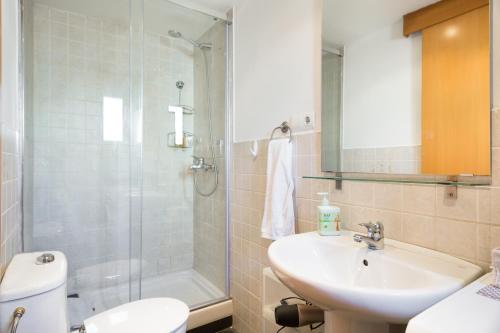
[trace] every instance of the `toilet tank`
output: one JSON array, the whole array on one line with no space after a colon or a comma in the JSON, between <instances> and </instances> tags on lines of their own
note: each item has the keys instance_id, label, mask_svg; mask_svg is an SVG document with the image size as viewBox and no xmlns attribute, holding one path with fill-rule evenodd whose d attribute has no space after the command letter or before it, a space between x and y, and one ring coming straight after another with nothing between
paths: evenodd
<instances>
[{"instance_id":1,"label":"toilet tank","mask_svg":"<svg viewBox=\"0 0 500 333\"><path fill-rule=\"evenodd\" d=\"M26 310L19 322L17 333L33 333L38 332L49 333L69 333L69 328L67 312L67 293L66 289L67 275L67 261L63 253L56 251L51 252L44 252L24 253L14 256L7 268L0 286L0 333L10 333L14 310L18 307L22 307Z\"/></svg>"}]
</instances>

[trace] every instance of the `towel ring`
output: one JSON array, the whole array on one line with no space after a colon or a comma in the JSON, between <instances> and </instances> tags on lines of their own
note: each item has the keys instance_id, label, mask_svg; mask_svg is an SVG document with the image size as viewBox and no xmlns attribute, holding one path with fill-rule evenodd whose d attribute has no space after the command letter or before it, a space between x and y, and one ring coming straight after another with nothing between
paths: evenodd
<instances>
[{"instance_id":1,"label":"towel ring","mask_svg":"<svg viewBox=\"0 0 500 333\"><path fill-rule=\"evenodd\" d=\"M279 129L284 134L289 133L289 142L293 141L292 140L292 130L288 124L288 122L284 121L281 125L273 129L270 139L270 141L274 139L273 138L275 131Z\"/></svg>"}]
</instances>

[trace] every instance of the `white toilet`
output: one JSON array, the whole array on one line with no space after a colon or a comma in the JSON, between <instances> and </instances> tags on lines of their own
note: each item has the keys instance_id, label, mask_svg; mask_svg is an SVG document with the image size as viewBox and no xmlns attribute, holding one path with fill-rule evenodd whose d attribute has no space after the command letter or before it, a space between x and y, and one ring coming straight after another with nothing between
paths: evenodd
<instances>
[{"instance_id":1,"label":"white toilet","mask_svg":"<svg viewBox=\"0 0 500 333\"><path fill-rule=\"evenodd\" d=\"M32 333L36 332L51 333L68 333L69 329L67 309L67 261L63 253L55 251L45 255L41 252L17 254L11 261L0 284L0 333L10 333L16 308L22 307L25 311L18 324L17 333ZM189 309L186 304L178 300L170 298L151 298L128 303L108 310L85 320L84 324L86 333L136 333L140 332L155 333L181 333L186 332Z\"/></svg>"}]
</instances>

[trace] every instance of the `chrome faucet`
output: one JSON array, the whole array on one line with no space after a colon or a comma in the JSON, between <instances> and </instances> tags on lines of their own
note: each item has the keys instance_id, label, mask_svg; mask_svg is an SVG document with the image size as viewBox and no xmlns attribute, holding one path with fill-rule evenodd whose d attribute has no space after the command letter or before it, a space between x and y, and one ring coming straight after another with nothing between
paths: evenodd
<instances>
[{"instance_id":1,"label":"chrome faucet","mask_svg":"<svg viewBox=\"0 0 500 333\"><path fill-rule=\"evenodd\" d=\"M367 223L362 223L359 225L367 228L367 235L355 234L352 239L356 242L360 242L364 241L368 246L369 249L376 250L380 250L384 248L384 227L382 223L378 222L374 223L371 222Z\"/></svg>"},{"instance_id":2,"label":"chrome faucet","mask_svg":"<svg viewBox=\"0 0 500 333\"><path fill-rule=\"evenodd\" d=\"M207 164L204 157L200 157L196 156L193 155L193 162L191 166L189 167L193 170L202 170L206 171L213 170L217 170L217 168L215 164Z\"/></svg>"},{"instance_id":3,"label":"chrome faucet","mask_svg":"<svg viewBox=\"0 0 500 333\"><path fill-rule=\"evenodd\" d=\"M201 169L204 167L205 163L205 159L202 157L194 156L193 154L193 162L190 168L193 169Z\"/></svg>"}]
</instances>

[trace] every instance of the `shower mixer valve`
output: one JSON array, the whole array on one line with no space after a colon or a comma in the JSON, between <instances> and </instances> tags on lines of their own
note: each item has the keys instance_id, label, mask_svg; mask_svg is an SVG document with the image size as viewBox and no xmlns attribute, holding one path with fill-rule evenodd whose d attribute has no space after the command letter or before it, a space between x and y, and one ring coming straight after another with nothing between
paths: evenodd
<instances>
[{"instance_id":1,"label":"shower mixer valve","mask_svg":"<svg viewBox=\"0 0 500 333\"><path fill-rule=\"evenodd\" d=\"M193 155L193 162L190 168L191 169L197 171L195 170L213 171L217 171L217 166L214 164L207 164L204 157L200 157L196 156Z\"/></svg>"}]
</instances>

